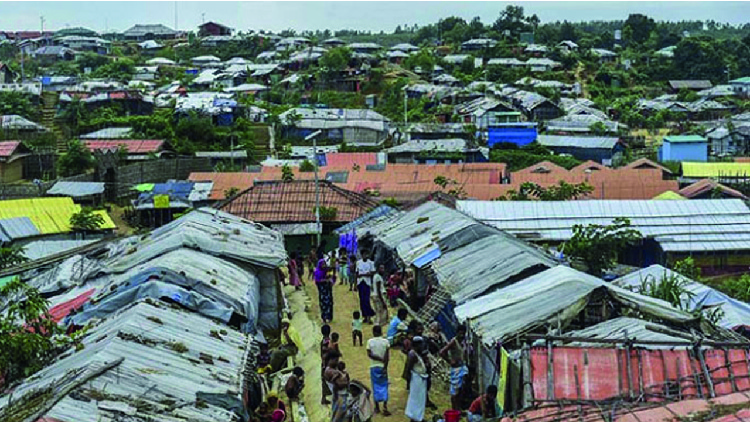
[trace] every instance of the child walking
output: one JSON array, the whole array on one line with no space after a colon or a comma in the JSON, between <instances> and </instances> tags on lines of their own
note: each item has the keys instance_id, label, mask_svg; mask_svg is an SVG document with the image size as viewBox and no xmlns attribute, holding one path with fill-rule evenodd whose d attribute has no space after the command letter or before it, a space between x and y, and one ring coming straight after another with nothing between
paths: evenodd
<instances>
[{"instance_id":1,"label":"child walking","mask_svg":"<svg viewBox=\"0 0 750 422\"><path fill-rule=\"evenodd\" d=\"M359 339L359 345L362 346L363 344L363 335L362 328L363 320L361 319L361 315L359 311L353 311L352 328L352 334L353 346L357 346L357 339Z\"/></svg>"}]
</instances>

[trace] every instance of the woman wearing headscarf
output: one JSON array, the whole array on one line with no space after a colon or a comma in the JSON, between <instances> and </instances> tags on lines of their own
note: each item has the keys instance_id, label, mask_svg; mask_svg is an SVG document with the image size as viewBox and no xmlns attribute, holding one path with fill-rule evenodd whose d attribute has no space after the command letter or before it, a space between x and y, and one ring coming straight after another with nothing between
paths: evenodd
<instances>
[{"instance_id":1,"label":"woman wearing headscarf","mask_svg":"<svg viewBox=\"0 0 750 422\"><path fill-rule=\"evenodd\" d=\"M288 267L289 281L290 285L294 286L298 291L302 283L301 282L298 265L298 257L297 252L292 252L290 258L288 262Z\"/></svg>"},{"instance_id":2,"label":"woman wearing headscarf","mask_svg":"<svg viewBox=\"0 0 750 422\"><path fill-rule=\"evenodd\" d=\"M424 419L427 401L428 379L431 368L427 353L426 343L421 336L413 337L412 344L412 349L409 353L407 361L407 367L411 376L409 394L405 411L405 415L413 422L422 422Z\"/></svg>"},{"instance_id":3,"label":"woman wearing headscarf","mask_svg":"<svg viewBox=\"0 0 750 422\"><path fill-rule=\"evenodd\" d=\"M333 302L332 281L329 274L331 269L326 262L325 257L321 257L318 261L314 274L315 283L319 293L319 303L321 315L324 324L327 324L331 322L333 318Z\"/></svg>"}]
</instances>

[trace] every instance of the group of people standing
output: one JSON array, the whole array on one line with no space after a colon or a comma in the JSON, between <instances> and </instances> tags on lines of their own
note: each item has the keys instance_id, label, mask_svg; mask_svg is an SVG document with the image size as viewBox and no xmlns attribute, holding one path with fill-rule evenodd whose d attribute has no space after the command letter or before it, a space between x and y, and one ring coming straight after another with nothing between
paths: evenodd
<instances>
[{"instance_id":1,"label":"group of people standing","mask_svg":"<svg viewBox=\"0 0 750 422\"><path fill-rule=\"evenodd\" d=\"M421 422L425 420L426 407L436 408L428 396L432 381L432 359L440 357L450 364L450 380L451 408L462 409L462 398L469 397L470 391L467 366L465 362L466 329L460 326L455 337L449 341L444 338L437 323L430 324L426 333L420 321L414 320L408 321L408 309L402 308L389 320L389 305L394 308L399 298L404 299L413 290L411 274L401 271L388 275L383 265L376 266L368 250L362 250L358 259L343 248L324 254L325 242L309 256L310 272L318 291L321 318L323 322L321 348L323 388L322 404L332 404L332 422L348 421L350 397L350 378L339 347L339 334L331 332L330 324L334 318L334 308L333 285L338 282L348 286L350 291L357 291L360 309L353 313L351 325L353 346L362 345L364 324L372 324L372 337L367 340L367 356L370 362L370 376L375 412L387 416L392 415L388 409L389 389L388 367L391 362L390 350L395 347L407 356L402 375L410 392L404 414L413 422ZM497 414L489 392L479 397L469 410L469 415L476 417L479 413L492 416Z\"/></svg>"},{"instance_id":2,"label":"group of people standing","mask_svg":"<svg viewBox=\"0 0 750 422\"><path fill-rule=\"evenodd\" d=\"M386 324L388 320L388 306L391 296L404 296L401 284L403 277L395 276L386 283L386 273L383 265L376 267L369 251L362 251L359 258L347 252L346 248L340 248L327 254L323 252L325 245L324 240L315 252L314 264L311 268L310 274L318 290L321 318L324 324L332 322L334 315L334 300L332 286L338 282L348 285L350 291L357 291L359 299L360 314L365 324L374 323L381 326ZM311 264L313 260L311 256L308 260ZM299 263L295 263L295 268L299 268Z\"/></svg>"}]
</instances>

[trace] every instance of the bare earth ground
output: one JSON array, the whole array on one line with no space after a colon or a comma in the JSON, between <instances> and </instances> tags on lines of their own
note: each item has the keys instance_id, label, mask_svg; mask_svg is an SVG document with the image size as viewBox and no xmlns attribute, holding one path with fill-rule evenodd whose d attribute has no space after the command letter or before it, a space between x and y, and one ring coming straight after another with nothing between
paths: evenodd
<instances>
[{"instance_id":1,"label":"bare earth ground","mask_svg":"<svg viewBox=\"0 0 750 422\"><path fill-rule=\"evenodd\" d=\"M304 320L301 315L295 315L291 323L299 330L307 348L305 356L298 356L297 363L302 363L306 372L305 407L311 422L323 422L328 419L330 407L320 405L321 384L319 367L320 363L319 349L321 320L319 311L317 290L313 282L306 278L304 290L310 300ZM340 348L351 379L356 379L371 388L369 373L369 361L366 350L367 340L372 337L372 325L365 324L364 331L363 346L352 346L351 327L352 312L359 309L359 303L357 293L348 291L348 287L337 283L334 287L334 320L332 324L332 332L338 332L340 336ZM405 361L405 355L399 350L392 350L388 372L390 381L389 396L389 406L392 416L375 415L372 422L400 421L408 421L403 412L409 395L401 376ZM450 408L450 397L446 386L435 383L429 397L438 407L437 412L427 409L425 420L432 420L432 416ZM292 309L301 309L297 305L303 300L301 295L290 288L287 292ZM394 309L389 309L391 314L395 313ZM307 347L310 343L313 347Z\"/></svg>"}]
</instances>

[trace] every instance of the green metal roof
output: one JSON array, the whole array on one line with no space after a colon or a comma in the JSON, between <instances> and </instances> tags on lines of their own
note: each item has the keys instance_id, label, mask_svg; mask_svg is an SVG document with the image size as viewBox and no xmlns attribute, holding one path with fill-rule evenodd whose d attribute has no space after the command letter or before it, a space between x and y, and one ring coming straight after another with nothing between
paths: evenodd
<instances>
[{"instance_id":1,"label":"green metal roof","mask_svg":"<svg viewBox=\"0 0 750 422\"><path fill-rule=\"evenodd\" d=\"M730 81L730 83L750 83L750 76L745 76L747 77L744 77L736 79Z\"/></svg>"},{"instance_id":2,"label":"green metal roof","mask_svg":"<svg viewBox=\"0 0 750 422\"><path fill-rule=\"evenodd\" d=\"M666 136L663 138L663 142L678 143L690 143L707 142L706 138L699 135L673 135L671 136Z\"/></svg>"}]
</instances>

